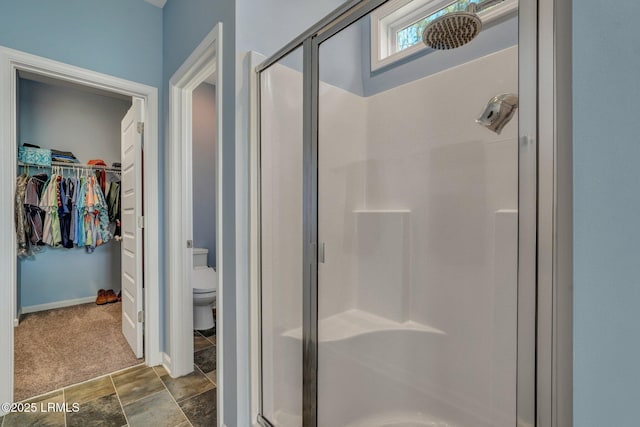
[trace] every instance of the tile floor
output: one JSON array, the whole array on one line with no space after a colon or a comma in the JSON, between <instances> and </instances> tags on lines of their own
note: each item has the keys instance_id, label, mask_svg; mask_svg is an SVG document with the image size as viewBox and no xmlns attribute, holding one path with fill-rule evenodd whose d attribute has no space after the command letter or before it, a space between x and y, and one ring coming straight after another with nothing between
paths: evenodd
<instances>
[{"instance_id":1,"label":"tile floor","mask_svg":"<svg viewBox=\"0 0 640 427\"><path fill-rule=\"evenodd\" d=\"M128 426L135 427L212 426L216 426L216 347L215 336L206 337L194 332L194 372L186 376L174 379L169 376L163 367L149 367L140 365L79 384L60 389L26 401L37 408L36 412L10 413L0 419L0 427L27 426L112 426L117 427ZM69 410L40 411L40 409L58 405L62 406L66 403ZM79 404L79 410L74 412L73 403Z\"/></svg>"}]
</instances>

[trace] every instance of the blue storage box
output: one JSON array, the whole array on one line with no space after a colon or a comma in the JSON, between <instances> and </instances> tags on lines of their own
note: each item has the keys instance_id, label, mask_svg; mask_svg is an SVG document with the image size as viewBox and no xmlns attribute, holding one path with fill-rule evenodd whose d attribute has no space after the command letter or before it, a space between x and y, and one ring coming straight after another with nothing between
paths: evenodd
<instances>
[{"instance_id":1,"label":"blue storage box","mask_svg":"<svg viewBox=\"0 0 640 427\"><path fill-rule=\"evenodd\" d=\"M19 161L27 164L43 166L51 166L52 157L51 154L51 150L47 149L20 146L18 150L18 157Z\"/></svg>"}]
</instances>

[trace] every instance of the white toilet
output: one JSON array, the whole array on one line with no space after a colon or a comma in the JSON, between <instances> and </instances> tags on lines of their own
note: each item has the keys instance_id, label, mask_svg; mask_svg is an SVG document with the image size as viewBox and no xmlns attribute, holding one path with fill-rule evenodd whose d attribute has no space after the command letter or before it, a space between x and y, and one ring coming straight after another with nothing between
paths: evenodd
<instances>
[{"instance_id":1,"label":"white toilet","mask_svg":"<svg viewBox=\"0 0 640 427\"><path fill-rule=\"evenodd\" d=\"M195 330L207 330L215 327L215 320L213 317L212 309L216 299L218 283L217 272L212 268L207 265L208 248L193 248L193 270L192 279L193 299L194 303L193 310L193 321Z\"/></svg>"}]
</instances>

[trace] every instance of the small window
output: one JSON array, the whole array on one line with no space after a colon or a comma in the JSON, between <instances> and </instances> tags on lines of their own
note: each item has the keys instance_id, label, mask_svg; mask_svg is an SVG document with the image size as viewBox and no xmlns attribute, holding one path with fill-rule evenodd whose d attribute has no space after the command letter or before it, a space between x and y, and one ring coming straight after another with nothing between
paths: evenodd
<instances>
[{"instance_id":1,"label":"small window","mask_svg":"<svg viewBox=\"0 0 640 427\"><path fill-rule=\"evenodd\" d=\"M396 47L395 51L398 52L408 48L422 41L422 33L429 23L439 17L451 12L464 11L469 3L474 2L471 0L459 0L454 3L436 12L421 18L405 27L395 31L395 39Z\"/></svg>"},{"instance_id":2,"label":"small window","mask_svg":"<svg viewBox=\"0 0 640 427\"><path fill-rule=\"evenodd\" d=\"M398 60L427 48L422 42L422 33L430 22L447 13L458 11L464 11L469 3L482 3L477 0L459 0L455 1L447 0L392 0L372 13L371 26L371 69L374 70L390 64ZM504 0L482 11L479 15L485 24L517 10L517 0Z\"/></svg>"}]
</instances>

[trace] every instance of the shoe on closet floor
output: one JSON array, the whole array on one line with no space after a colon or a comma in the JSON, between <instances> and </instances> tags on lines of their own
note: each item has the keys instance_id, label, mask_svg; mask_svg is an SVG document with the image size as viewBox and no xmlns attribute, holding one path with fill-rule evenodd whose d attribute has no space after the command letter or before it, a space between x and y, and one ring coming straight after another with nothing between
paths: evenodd
<instances>
[{"instance_id":1,"label":"shoe on closet floor","mask_svg":"<svg viewBox=\"0 0 640 427\"><path fill-rule=\"evenodd\" d=\"M115 293L112 289L110 289L106 291L106 302L109 303L113 303L118 301L118 298Z\"/></svg>"},{"instance_id":2,"label":"shoe on closet floor","mask_svg":"<svg viewBox=\"0 0 640 427\"><path fill-rule=\"evenodd\" d=\"M103 305L107 303L107 295L105 290L103 289L99 289L98 292L96 300L96 305Z\"/></svg>"}]
</instances>

